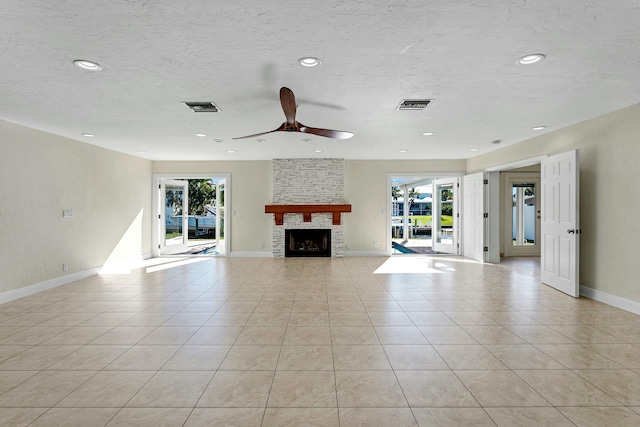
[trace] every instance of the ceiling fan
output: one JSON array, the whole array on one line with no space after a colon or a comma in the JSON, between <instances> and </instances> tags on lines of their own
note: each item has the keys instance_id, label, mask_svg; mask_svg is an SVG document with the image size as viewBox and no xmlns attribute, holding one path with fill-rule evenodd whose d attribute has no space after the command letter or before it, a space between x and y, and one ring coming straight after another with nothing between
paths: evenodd
<instances>
[{"instance_id":1,"label":"ceiling fan","mask_svg":"<svg viewBox=\"0 0 640 427\"><path fill-rule=\"evenodd\" d=\"M296 111L297 107L294 94L288 87L282 87L280 90L280 101L287 121L274 130L235 138L232 139L237 139L250 138L275 132L296 132L310 134L337 139L346 139L351 138L354 134L351 132L326 129L316 128L306 126L295 120Z\"/></svg>"}]
</instances>

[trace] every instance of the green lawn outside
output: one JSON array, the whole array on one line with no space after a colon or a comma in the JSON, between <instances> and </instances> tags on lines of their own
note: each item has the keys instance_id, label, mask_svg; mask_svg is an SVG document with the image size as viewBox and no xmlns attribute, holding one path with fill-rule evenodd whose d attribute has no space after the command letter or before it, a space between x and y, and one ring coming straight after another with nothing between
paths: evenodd
<instances>
[{"instance_id":1,"label":"green lawn outside","mask_svg":"<svg viewBox=\"0 0 640 427\"><path fill-rule=\"evenodd\" d=\"M424 226L432 226L432 215L413 215L408 217L413 225ZM441 226L453 226L453 216L443 215L441 218ZM395 217L399 219L402 219L402 217Z\"/></svg>"}]
</instances>

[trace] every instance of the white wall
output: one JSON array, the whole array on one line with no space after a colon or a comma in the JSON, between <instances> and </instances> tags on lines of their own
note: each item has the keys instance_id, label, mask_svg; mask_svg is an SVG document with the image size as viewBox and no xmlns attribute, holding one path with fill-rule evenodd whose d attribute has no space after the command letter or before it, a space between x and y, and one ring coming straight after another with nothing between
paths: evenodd
<instances>
[{"instance_id":1,"label":"white wall","mask_svg":"<svg viewBox=\"0 0 640 427\"><path fill-rule=\"evenodd\" d=\"M196 174L204 176L216 176L222 174L230 174L230 198L224 199L227 206L227 220L230 219L231 235L230 252L232 256L246 255L251 256L260 255L271 256L272 229L274 219L272 214L264 214L264 206L272 203L272 161L194 161L192 162L153 162L153 174Z\"/></svg>"},{"instance_id":2,"label":"white wall","mask_svg":"<svg viewBox=\"0 0 640 427\"><path fill-rule=\"evenodd\" d=\"M575 149L579 149L580 165L580 227L583 231L580 244L580 283L586 287L640 303L640 282L638 278L637 257L638 249L636 236L640 234L640 222L638 218L639 201L636 193L640 185L640 173L638 169L640 158L640 104L536 137L468 160L467 165L469 173L482 170L489 167L547 154L553 154Z\"/></svg>"},{"instance_id":3,"label":"white wall","mask_svg":"<svg viewBox=\"0 0 640 427\"><path fill-rule=\"evenodd\" d=\"M151 162L141 159L0 120L0 293L14 290L102 266L106 263L133 259L151 252L150 226L151 190ZM73 209L74 217L62 218L63 209ZM68 264L68 271L63 271L63 263Z\"/></svg>"},{"instance_id":4,"label":"white wall","mask_svg":"<svg viewBox=\"0 0 640 427\"><path fill-rule=\"evenodd\" d=\"M390 249L386 247L387 229L387 217L390 213L390 206L387 206L387 195L389 191L387 179L389 173L398 174L418 173L428 175L436 173L465 173L466 160L417 160L413 161L393 160L345 160L345 199L347 203L352 205L352 213L343 214L343 219L345 226L345 254L352 252L377 252L381 255L386 254ZM377 240L378 248L373 247Z\"/></svg>"}]
</instances>

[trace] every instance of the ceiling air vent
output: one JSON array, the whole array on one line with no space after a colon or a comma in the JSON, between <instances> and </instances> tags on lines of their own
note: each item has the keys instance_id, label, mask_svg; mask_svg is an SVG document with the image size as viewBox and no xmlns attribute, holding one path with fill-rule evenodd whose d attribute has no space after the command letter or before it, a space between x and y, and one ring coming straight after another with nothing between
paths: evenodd
<instances>
[{"instance_id":1,"label":"ceiling air vent","mask_svg":"<svg viewBox=\"0 0 640 427\"><path fill-rule=\"evenodd\" d=\"M197 112L219 112L220 110L218 106L211 102L184 102L184 104L188 106L192 111Z\"/></svg>"},{"instance_id":2,"label":"ceiling air vent","mask_svg":"<svg viewBox=\"0 0 640 427\"><path fill-rule=\"evenodd\" d=\"M406 99L401 101L397 108L399 110L421 110L425 108L433 100L429 99Z\"/></svg>"}]
</instances>

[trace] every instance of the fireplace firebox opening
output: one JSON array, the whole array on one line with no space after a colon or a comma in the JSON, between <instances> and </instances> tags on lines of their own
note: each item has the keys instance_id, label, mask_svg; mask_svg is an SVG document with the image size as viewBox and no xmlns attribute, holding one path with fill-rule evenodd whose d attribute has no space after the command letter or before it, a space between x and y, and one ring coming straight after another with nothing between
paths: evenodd
<instances>
[{"instance_id":1,"label":"fireplace firebox opening","mask_svg":"<svg viewBox=\"0 0 640 427\"><path fill-rule=\"evenodd\" d=\"M331 257L331 229L287 229L285 232L285 257Z\"/></svg>"}]
</instances>

